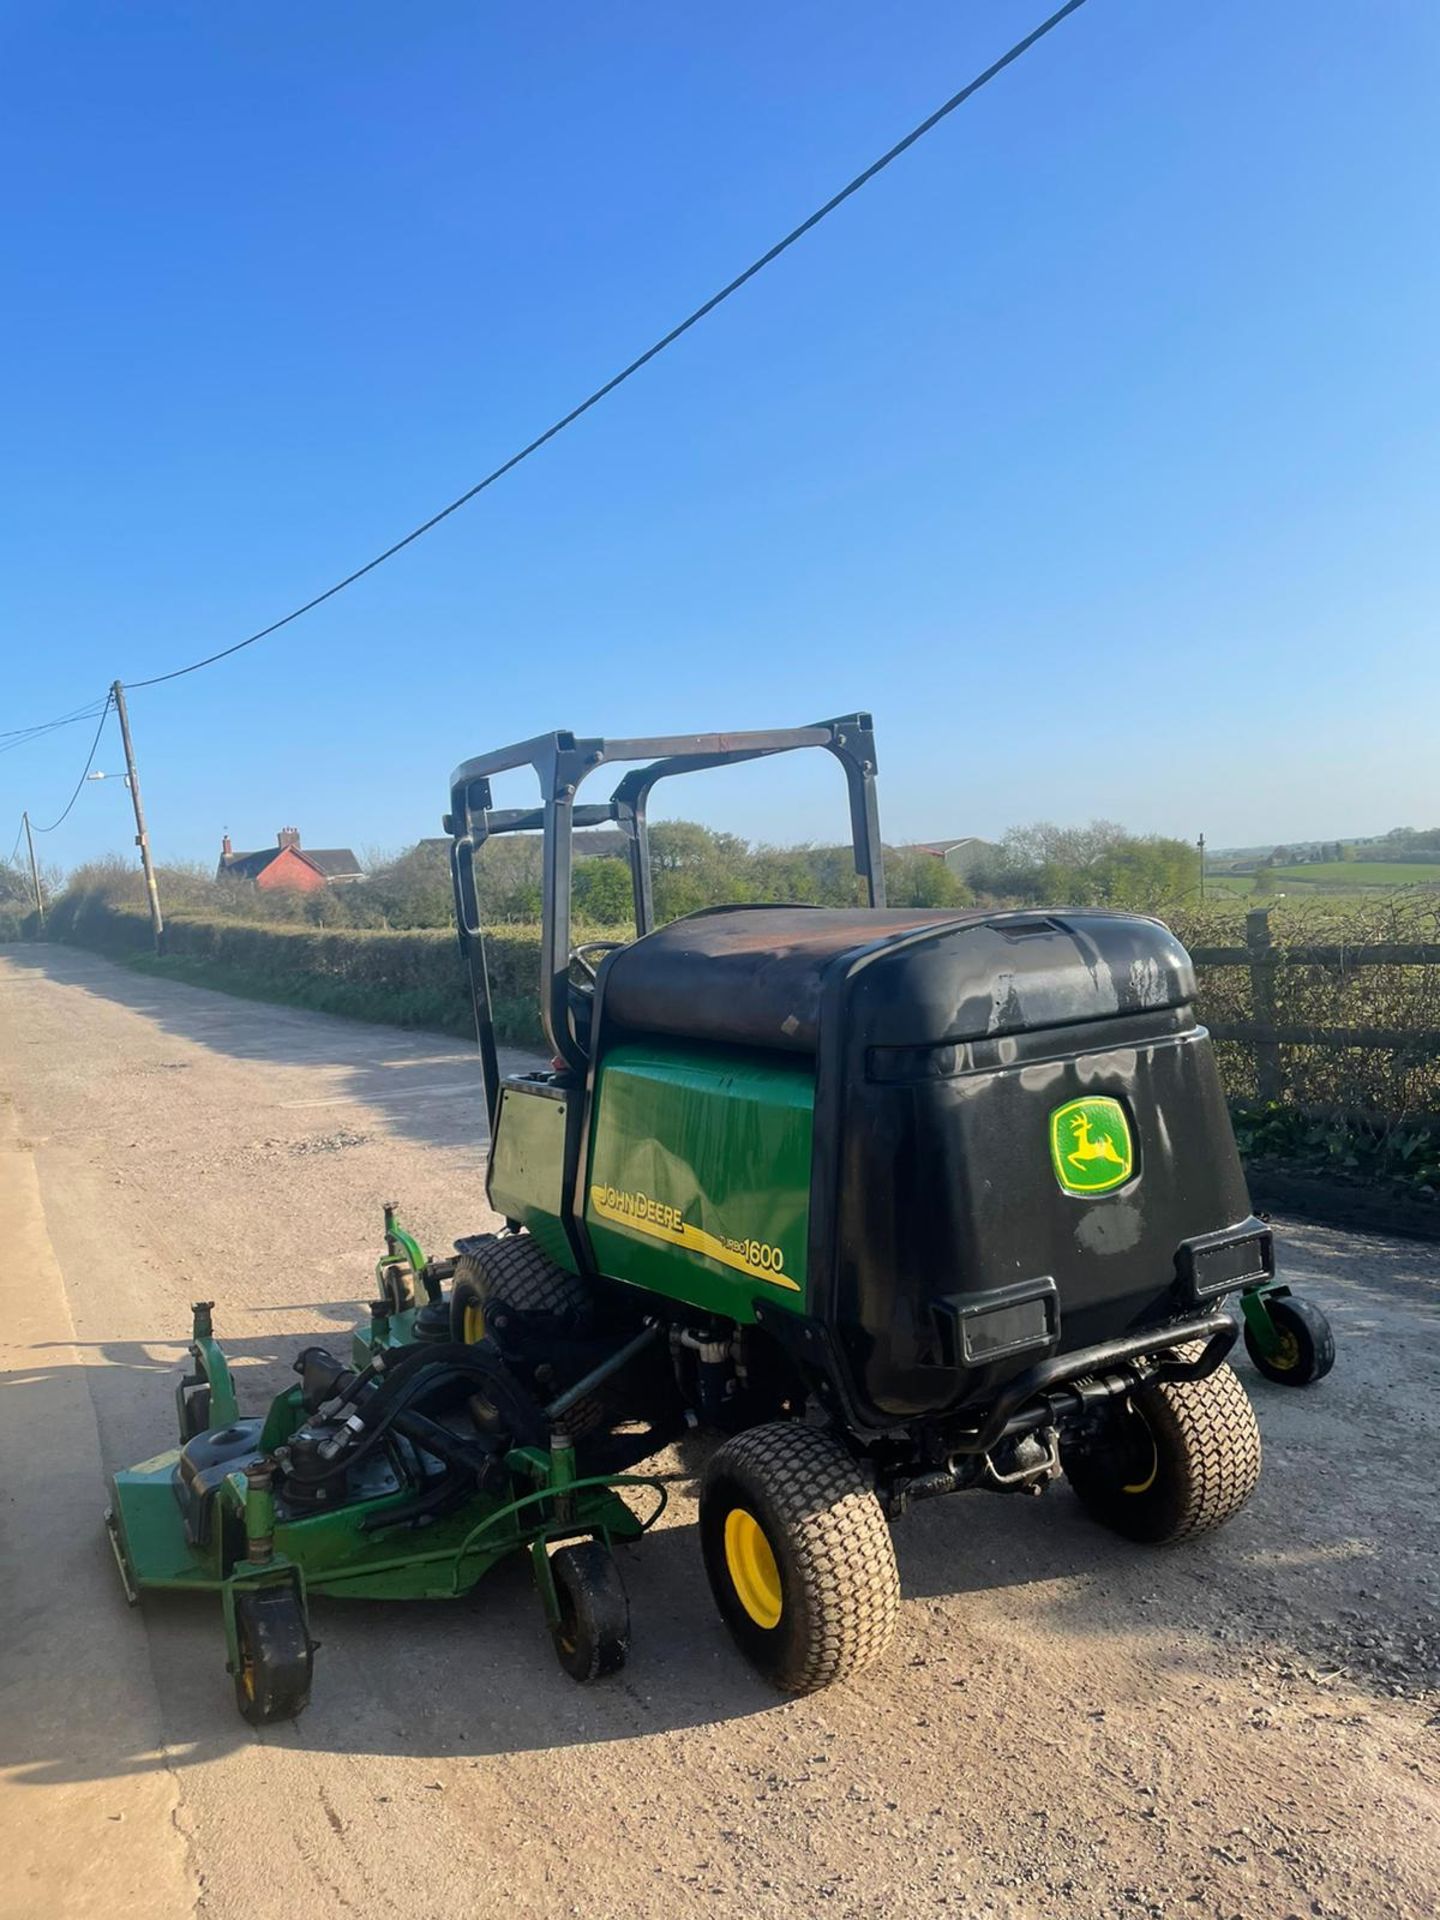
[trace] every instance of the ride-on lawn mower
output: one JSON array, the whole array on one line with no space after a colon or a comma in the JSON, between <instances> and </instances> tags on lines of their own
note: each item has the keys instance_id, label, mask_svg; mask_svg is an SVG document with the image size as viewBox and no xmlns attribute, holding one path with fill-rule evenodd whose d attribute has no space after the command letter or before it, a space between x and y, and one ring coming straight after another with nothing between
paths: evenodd
<instances>
[{"instance_id":1,"label":"ride-on lawn mower","mask_svg":"<svg viewBox=\"0 0 1440 1920\"><path fill-rule=\"evenodd\" d=\"M242 1419L205 1302L195 1308L192 1369L179 1386L181 1447L116 1477L109 1525L128 1593L155 1586L219 1590L240 1710L257 1723L296 1713L309 1697L311 1594L398 1598L463 1594L504 1554L528 1550L561 1663L580 1680L614 1670L625 1657L629 1613L611 1549L654 1521L665 1488L636 1468L696 1424L725 1435L702 1474L698 1531L719 1612L749 1659L782 1689L810 1691L877 1657L894 1629L900 1591L888 1522L914 1501L972 1487L1037 1494L1063 1473L1094 1518L1135 1542L1174 1543L1227 1521L1257 1484L1261 1439L1244 1388L1225 1360L1238 1332L1224 1300L1238 1293L1251 1331L1277 1311L1271 1233L1251 1210L1187 954L1157 920L1107 911L886 910L868 715L787 731L640 741L548 735L468 761L454 773L448 819L459 936L472 988L491 1137L487 1192L505 1230L457 1241L455 1259L429 1263L389 1210L376 1297L347 1364L312 1346L264 1418ZM862 907L719 907L655 928L646 814L659 780L803 748L828 751L844 770ZM540 1014L555 1060L542 1071L500 1075L477 890L476 857L493 834L543 832ZM571 942L572 833L602 825L623 834L633 889L633 941ZM539 806L495 808L491 779L528 766L539 777ZM633 763L607 802L579 804L580 784L605 762Z\"/></svg>"}]
</instances>

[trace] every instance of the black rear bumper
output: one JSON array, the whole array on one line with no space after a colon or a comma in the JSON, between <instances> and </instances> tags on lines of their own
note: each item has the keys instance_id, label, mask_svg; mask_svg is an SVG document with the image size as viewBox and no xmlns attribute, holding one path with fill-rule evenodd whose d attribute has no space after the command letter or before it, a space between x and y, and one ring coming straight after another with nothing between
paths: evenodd
<instances>
[{"instance_id":1,"label":"black rear bumper","mask_svg":"<svg viewBox=\"0 0 1440 1920\"><path fill-rule=\"evenodd\" d=\"M1239 1335L1238 1323L1222 1308L1188 1320L1120 1338L1043 1360L1013 1378L996 1396L980 1425L950 1448L954 1454L985 1454L1003 1438L1047 1422L1054 1413L1047 1396L1080 1383L1103 1382L1105 1376L1141 1359L1152 1363L1146 1370L1151 1379L1194 1380L1206 1377L1224 1361ZM1199 1353L1181 1358L1175 1349L1201 1342Z\"/></svg>"}]
</instances>

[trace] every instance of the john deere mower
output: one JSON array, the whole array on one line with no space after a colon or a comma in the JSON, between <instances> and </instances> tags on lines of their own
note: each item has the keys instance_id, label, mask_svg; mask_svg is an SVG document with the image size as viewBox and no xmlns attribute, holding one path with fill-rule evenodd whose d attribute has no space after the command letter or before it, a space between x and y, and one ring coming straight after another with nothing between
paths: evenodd
<instances>
[{"instance_id":1,"label":"john deere mower","mask_svg":"<svg viewBox=\"0 0 1440 1920\"><path fill-rule=\"evenodd\" d=\"M1225 1301L1238 1294L1253 1351L1283 1360L1293 1304L1276 1285L1271 1231L1252 1213L1186 951L1159 921L1119 912L886 909L870 716L859 714L795 730L620 741L553 733L467 761L453 774L447 820L459 937L471 985L491 1137L486 1194L504 1229L457 1241L455 1258L428 1262L389 1209L374 1302L346 1361L310 1346L295 1360L299 1380L260 1417L242 1418L206 1302L197 1305L176 1449L116 1477L109 1527L129 1594L154 1586L218 1590L239 1706L256 1723L298 1712L309 1696L311 1596L442 1597L466 1592L504 1554L528 1552L560 1661L579 1680L615 1670L626 1653L629 1613L612 1548L641 1534L664 1502L664 1484L641 1465L696 1425L720 1436L700 1481L699 1543L718 1610L745 1655L780 1688L807 1692L855 1671L881 1653L896 1626L899 1587L889 1523L914 1502L970 1488L1038 1494L1063 1475L1093 1518L1132 1542L1172 1544L1220 1526L1246 1501L1260 1474L1260 1437L1245 1390L1226 1362L1239 1328ZM646 808L659 781L805 748L830 754L846 779L860 906L742 905L655 925ZM532 1072L499 1071L476 862L492 835L543 834L539 1015L554 1061ZM577 941L570 921L575 832L618 832L633 883L634 939ZM538 804L497 808L491 781L525 768L538 779ZM581 803L581 784L607 763L630 765L606 801Z\"/></svg>"}]
</instances>

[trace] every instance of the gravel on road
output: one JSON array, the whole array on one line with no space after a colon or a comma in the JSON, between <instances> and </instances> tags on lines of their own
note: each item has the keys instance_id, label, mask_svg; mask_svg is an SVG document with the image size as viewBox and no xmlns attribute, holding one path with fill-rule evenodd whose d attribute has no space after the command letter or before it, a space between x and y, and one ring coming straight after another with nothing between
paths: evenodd
<instances>
[{"instance_id":1,"label":"gravel on road","mask_svg":"<svg viewBox=\"0 0 1440 1920\"><path fill-rule=\"evenodd\" d=\"M383 1201L394 1200L427 1248L484 1228L484 1121L473 1049L458 1042L247 1002L142 976L73 949L0 949L0 1213L5 1219L0 1397L0 1913L20 1916L460 1916L857 1916L1102 1920L1132 1914L1215 1920L1427 1920L1440 1910L1440 1573L1431 1415L1440 1403L1440 1248L1280 1223L1282 1270L1333 1317L1340 1357L1328 1380L1303 1393L1270 1384L1238 1358L1264 1432L1260 1491L1227 1529L1169 1552L1132 1548L1092 1527L1063 1483L1039 1501L974 1494L923 1504L896 1526L904 1599L892 1652L855 1681L799 1701L776 1697L740 1662L709 1601L687 1481L661 1529L624 1559L634 1624L631 1662L616 1679L580 1689L557 1668L522 1564L499 1569L466 1601L430 1605L318 1604L314 1704L299 1722L254 1733L234 1713L216 1606L155 1596L127 1612L100 1524L102 1473L171 1445L173 1384L195 1298L209 1298L247 1403L281 1386L302 1338L342 1345L372 1285Z\"/></svg>"}]
</instances>

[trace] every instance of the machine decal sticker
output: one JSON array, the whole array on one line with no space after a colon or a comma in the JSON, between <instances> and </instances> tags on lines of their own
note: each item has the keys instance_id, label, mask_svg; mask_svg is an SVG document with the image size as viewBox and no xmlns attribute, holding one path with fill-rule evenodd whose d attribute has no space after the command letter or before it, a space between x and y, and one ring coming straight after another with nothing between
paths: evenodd
<instances>
[{"instance_id":1,"label":"machine decal sticker","mask_svg":"<svg viewBox=\"0 0 1440 1920\"><path fill-rule=\"evenodd\" d=\"M1063 1190L1077 1196L1091 1196L1109 1192L1126 1183L1134 1173L1134 1146L1125 1112L1117 1100L1107 1096L1091 1096L1070 1101L1051 1112L1049 1127L1050 1154L1055 1177Z\"/></svg>"},{"instance_id":2,"label":"machine decal sticker","mask_svg":"<svg viewBox=\"0 0 1440 1920\"><path fill-rule=\"evenodd\" d=\"M780 1247L755 1240L715 1235L685 1220L680 1209L637 1192L621 1191L606 1185L591 1185L590 1200L595 1213L608 1222L704 1256L744 1274L789 1291L801 1292L800 1284L783 1273L784 1257Z\"/></svg>"}]
</instances>

